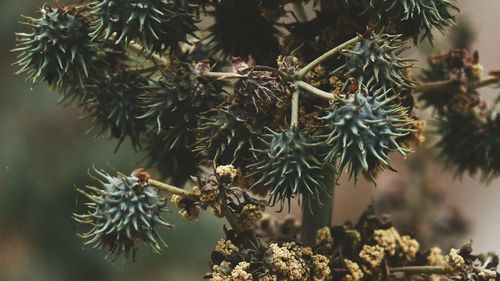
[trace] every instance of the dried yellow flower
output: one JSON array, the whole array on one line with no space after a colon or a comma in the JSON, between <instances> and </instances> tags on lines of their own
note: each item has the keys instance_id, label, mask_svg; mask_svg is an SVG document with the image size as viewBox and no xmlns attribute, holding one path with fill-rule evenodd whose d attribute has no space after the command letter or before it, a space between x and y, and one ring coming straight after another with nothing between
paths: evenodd
<instances>
[{"instance_id":1,"label":"dried yellow flower","mask_svg":"<svg viewBox=\"0 0 500 281\"><path fill-rule=\"evenodd\" d=\"M329 264L330 260L326 256L320 255L313 255L312 258L312 276L314 281L327 281L331 274L331 268L330 270Z\"/></svg>"},{"instance_id":2,"label":"dried yellow flower","mask_svg":"<svg viewBox=\"0 0 500 281\"><path fill-rule=\"evenodd\" d=\"M464 270L465 268L465 260L459 254L457 249L451 249L449 254L445 256L444 261L445 259L445 267L447 271L453 274L458 274Z\"/></svg>"},{"instance_id":3,"label":"dried yellow flower","mask_svg":"<svg viewBox=\"0 0 500 281\"><path fill-rule=\"evenodd\" d=\"M304 261L299 257L297 253L285 245L286 246L281 247L274 243L269 246L269 250L273 258L272 263L272 267L273 271L283 276L289 280L307 280L309 273L308 269L305 265ZM293 246L291 243L287 246Z\"/></svg>"},{"instance_id":4,"label":"dried yellow flower","mask_svg":"<svg viewBox=\"0 0 500 281\"><path fill-rule=\"evenodd\" d=\"M251 273L250 273L246 271L250 268L250 264L247 262L241 262L232 270L231 275L232 281L253 281L253 278Z\"/></svg>"},{"instance_id":5,"label":"dried yellow flower","mask_svg":"<svg viewBox=\"0 0 500 281\"><path fill-rule=\"evenodd\" d=\"M403 235L399 241L402 253L407 260L411 260L415 258L417 253L420 248L420 243L416 240L411 238L410 236L404 235L404 237Z\"/></svg>"},{"instance_id":6,"label":"dried yellow flower","mask_svg":"<svg viewBox=\"0 0 500 281\"><path fill-rule=\"evenodd\" d=\"M433 247L430 251L429 255L427 257L427 261L430 266L442 266L446 264L445 259L443 255L442 256L442 251L441 249L437 247Z\"/></svg>"},{"instance_id":7,"label":"dried yellow flower","mask_svg":"<svg viewBox=\"0 0 500 281\"><path fill-rule=\"evenodd\" d=\"M238 170L232 165L221 165L216 168L216 174L218 175L224 180L231 183L234 182L235 179L238 175Z\"/></svg>"},{"instance_id":8,"label":"dried yellow flower","mask_svg":"<svg viewBox=\"0 0 500 281\"><path fill-rule=\"evenodd\" d=\"M400 235L394 227L392 227L388 229L378 229L374 231L374 239L377 241L378 245L382 247L388 254L392 256L395 255L396 251L397 243L400 239Z\"/></svg>"},{"instance_id":9,"label":"dried yellow flower","mask_svg":"<svg viewBox=\"0 0 500 281\"><path fill-rule=\"evenodd\" d=\"M371 266L371 268L374 268L378 267L381 263L385 255L385 251L384 248L383 248L378 245L373 246L369 245L364 245L360 253L359 252L359 256L363 261Z\"/></svg>"},{"instance_id":10,"label":"dried yellow flower","mask_svg":"<svg viewBox=\"0 0 500 281\"><path fill-rule=\"evenodd\" d=\"M224 239L222 239L218 241L215 247L215 251L223 255L224 257L229 258L235 255L239 252L239 248L235 245L232 242L232 241Z\"/></svg>"},{"instance_id":11,"label":"dried yellow flower","mask_svg":"<svg viewBox=\"0 0 500 281\"><path fill-rule=\"evenodd\" d=\"M319 229L316 234L316 246L321 248L325 250L326 251L333 249L333 242L334 242L333 238L331 234L331 231L329 227L326 227Z\"/></svg>"},{"instance_id":12,"label":"dried yellow flower","mask_svg":"<svg viewBox=\"0 0 500 281\"><path fill-rule=\"evenodd\" d=\"M360 281L364 276L364 275L360 268L358 264L348 259L344 259L344 263L345 263L348 274L344 277L344 281Z\"/></svg>"}]
</instances>

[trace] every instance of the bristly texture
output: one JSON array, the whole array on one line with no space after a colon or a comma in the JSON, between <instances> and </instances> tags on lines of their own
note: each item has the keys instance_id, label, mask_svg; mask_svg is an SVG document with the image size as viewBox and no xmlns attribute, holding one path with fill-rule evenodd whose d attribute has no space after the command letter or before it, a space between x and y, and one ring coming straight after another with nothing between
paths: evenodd
<instances>
[{"instance_id":1,"label":"bristly texture","mask_svg":"<svg viewBox=\"0 0 500 281\"><path fill-rule=\"evenodd\" d=\"M159 197L156 190L135 177L120 174L116 177L111 176L104 172L95 170L96 180L102 185L99 187L87 186L86 190L80 189L77 190L91 201L87 204L89 213L83 214L74 214L75 220L83 224L87 224L92 226L90 231L79 235L86 240L85 245L92 245L93 248L107 249L111 252L107 256L117 258L123 254L127 257L134 257L141 243L147 244L156 252L160 251L163 246L167 246L154 228L159 225L172 227L161 218L161 214L165 209L163 200Z\"/></svg>"},{"instance_id":2,"label":"bristly texture","mask_svg":"<svg viewBox=\"0 0 500 281\"><path fill-rule=\"evenodd\" d=\"M241 108L228 106L224 106L214 110L209 111L199 116L200 120L200 124L196 131L197 137L197 142L194 148L195 151L210 159L217 164L231 164L238 168L243 169L249 164L256 160L255 151L257 137L259 133L255 128L253 116Z\"/></svg>"},{"instance_id":3,"label":"bristly texture","mask_svg":"<svg viewBox=\"0 0 500 281\"><path fill-rule=\"evenodd\" d=\"M62 89L68 81L82 85L84 79L88 74L87 64L90 64L96 55L97 51L97 46L91 40L88 34L89 30L89 24L87 19L79 13L76 9L67 7L63 8L53 8L48 5L44 5L40 12L41 16L40 18L25 17L26 22L24 24L30 27L31 31L27 33L16 33L17 39L17 48L13 50L19 53L18 60L15 64L20 67L19 73L24 73L28 76L28 80L34 83L44 80L51 86L55 86Z\"/></svg>"},{"instance_id":4,"label":"bristly texture","mask_svg":"<svg viewBox=\"0 0 500 281\"><path fill-rule=\"evenodd\" d=\"M459 10L454 4L454 0L371 0L370 4L378 13L382 23L390 23L397 32L416 39L420 36L421 39L428 38L432 43L433 37L432 32L435 28L444 34L446 27L454 25L455 21L455 17L454 13Z\"/></svg>"},{"instance_id":5,"label":"bristly texture","mask_svg":"<svg viewBox=\"0 0 500 281\"><path fill-rule=\"evenodd\" d=\"M362 172L372 180L375 172L379 169L386 167L391 168L388 153L397 151L404 155L409 151L399 145L398 138L405 136L411 132L410 126L411 122L406 109L394 102L396 96L390 98L384 93L370 96L366 87L361 86L360 91L337 101L326 115L320 118L324 122L324 126L319 137L320 141L328 145L328 152L325 159L330 162L334 162L339 157L338 169L340 173L347 165L350 176L357 180Z\"/></svg>"},{"instance_id":6,"label":"bristly texture","mask_svg":"<svg viewBox=\"0 0 500 281\"><path fill-rule=\"evenodd\" d=\"M409 89L415 87L415 82L408 77L407 71L412 67L411 60L400 57L400 53L408 49L400 35L378 34L375 33L363 39L352 47L352 49L346 50L343 54L346 58L345 64L338 69L346 78L353 77L357 80L359 84L363 84L369 87L373 87L380 88L385 91L392 90L397 93L402 89Z\"/></svg>"},{"instance_id":7,"label":"bristly texture","mask_svg":"<svg viewBox=\"0 0 500 281\"><path fill-rule=\"evenodd\" d=\"M270 200L271 206L280 201L281 207L286 200L290 205L290 200L295 197L306 200L316 200L316 202L321 202L321 195L326 192L324 182L327 177L335 172L332 167L323 163L321 156L320 145L314 142L306 135L300 132L295 128L291 128L281 133L270 131L262 140L267 148L262 150L258 150L261 161L248 166L253 171L252 175L256 175L258 179L253 186L261 184L269 188ZM308 202L303 202L309 207Z\"/></svg>"},{"instance_id":8,"label":"bristly texture","mask_svg":"<svg viewBox=\"0 0 500 281\"><path fill-rule=\"evenodd\" d=\"M89 79L86 87L89 91L88 96L84 102L85 117L89 117L99 129L97 135L107 134L106 137L113 137L119 139L120 143L129 136L134 146L139 145L139 140L140 136L146 129L145 122L137 117L143 114L144 110L141 106L140 101L140 97L147 88L149 84L148 79L136 74L128 73L127 70L118 68L116 71L103 71L102 75L93 79Z\"/></svg>"},{"instance_id":9,"label":"bristly texture","mask_svg":"<svg viewBox=\"0 0 500 281\"><path fill-rule=\"evenodd\" d=\"M197 127L198 114L209 110L218 106L223 101L224 95L224 82L207 78L197 75L190 65L182 62L172 62L169 68L162 70L162 77L151 85L146 93L141 96L141 103L144 108L145 112L140 118L149 124L153 124L152 132L157 134L164 144L166 151L171 150L177 147L184 147L192 145L194 141L193 129Z\"/></svg>"},{"instance_id":10,"label":"bristly texture","mask_svg":"<svg viewBox=\"0 0 500 281\"><path fill-rule=\"evenodd\" d=\"M500 145L498 135L500 120L495 112L486 118L476 111L462 112L451 112L444 116L440 119L437 128L441 138L436 146L441 150L440 155L444 160L447 165L455 167L458 176L467 173L474 176L480 172L482 181L489 181L500 173L500 162L496 159L500 152Z\"/></svg>"},{"instance_id":11,"label":"bristly texture","mask_svg":"<svg viewBox=\"0 0 500 281\"><path fill-rule=\"evenodd\" d=\"M241 57L246 60L251 55L259 64L272 63L278 55L279 49L278 39L275 35L277 32L276 28L261 15L261 10L257 1L253 0L220 0L215 6L215 10L213 14L215 22L209 29L211 33L206 40L207 45L215 52L222 51L224 56L234 56Z\"/></svg>"},{"instance_id":12,"label":"bristly texture","mask_svg":"<svg viewBox=\"0 0 500 281\"><path fill-rule=\"evenodd\" d=\"M191 35L197 30L192 15L182 9L178 8L172 1L154 0L99 0L93 7L92 13L100 18L94 24L94 29L93 36L97 36L102 34L105 38L109 38L116 32L115 43L128 43L133 40L137 41L148 50L156 52L162 52L169 48L178 49L178 43L186 41L187 35Z\"/></svg>"}]
</instances>

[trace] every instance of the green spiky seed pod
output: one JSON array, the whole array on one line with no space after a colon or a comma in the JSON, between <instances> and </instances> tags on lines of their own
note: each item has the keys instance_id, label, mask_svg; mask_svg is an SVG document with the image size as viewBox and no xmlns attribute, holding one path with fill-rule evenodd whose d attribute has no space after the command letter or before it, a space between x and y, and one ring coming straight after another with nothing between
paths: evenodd
<instances>
[{"instance_id":1,"label":"green spiky seed pod","mask_svg":"<svg viewBox=\"0 0 500 281\"><path fill-rule=\"evenodd\" d=\"M483 173L483 178L487 178L490 171L482 169L490 162L486 156L491 151L489 133L487 129L487 121L479 116L477 112L473 111L463 113L455 112L450 112L438 120L437 131L441 137L436 146L440 149L440 156L446 165L455 167L458 176L467 173L474 175L482 171Z\"/></svg>"},{"instance_id":2,"label":"green spiky seed pod","mask_svg":"<svg viewBox=\"0 0 500 281\"><path fill-rule=\"evenodd\" d=\"M311 138L300 132L295 128L291 128L283 132L279 133L270 130L270 134L265 135L263 141L267 149L258 150L261 161L248 166L258 178L254 186L262 184L269 188L270 202L273 206L278 201L283 205L286 200L289 205L291 199L296 197L307 201L311 200L320 201L321 196L327 192L323 182L334 170L328 165L324 165L320 156L321 152L317 143L313 143ZM310 202L304 202L308 207Z\"/></svg>"},{"instance_id":3,"label":"green spiky seed pod","mask_svg":"<svg viewBox=\"0 0 500 281\"><path fill-rule=\"evenodd\" d=\"M94 23L94 29L93 36L103 35L105 38L109 38L116 32L115 42L118 44L122 42L127 43L133 40L137 41L147 49L156 52L162 52L170 47L177 51L179 42L186 42L186 36L191 35L197 30L192 15L180 8L170 1L156 0L98 0L92 9L92 14L96 15L100 18Z\"/></svg>"},{"instance_id":4,"label":"green spiky seed pod","mask_svg":"<svg viewBox=\"0 0 500 281\"><path fill-rule=\"evenodd\" d=\"M140 97L149 85L148 79L136 74L129 73L119 65L116 71L104 71L100 77L96 77L88 80L87 87L89 93L83 103L85 113L85 117L89 117L98 129L97 135L103 135L119 139L120 143L127 137L130 137L133 145L138 146L140 136L146 129L145 121L137 118L144 114L144 110L140 103L141 101Z\"/></svg>"},{"instance_id":5,"label":"green spiky seed pod","mask_svg":"<svg viewBox=\"0 0 500 281\"><path fill-rule=\"evenodd\" d=\"M213 14L215 22L210 28L211 35L207 38L206 42L211 49L216 52L222 51L224 56L236 56L246 59L251 55L259 64L273 63L279 51L279 44L276 35L277 31L273 24L262 17L258 1L252 0L222 0L215 4L215 10Z\"/></svg>"},{"instance_id":6,"label":"green spiky seed pod","mask_svg":"<svg viewBox=\"0 0 500 281\"><path fill-rule=\"evenodd\" d=\"M78 189L78 191L91 201L86 204L88 212L84 214L74 214L75 221L92 226L88 232L79 235L86 240L85 245L90 245L94 248L107 249L111 252L106 256L117 258L123 254L127 257L134 257L141 243L147 244L157 253L166 244L155 229L157 225L171 226L162 219L161 213L165 211L165 204L163 199L159 197L156 190L133 176L127 176L120 174L116 177L111 176L103 171L95 170L96 180L102 185L99 187L89 186L85 189Z\"/></svg>"},{"instance_id":7,"label":"green spiky seed pod","mask_svg":"<svg viewBox=\"0 0 500 281\"><path fill-rule=\"evenodd\" d=\"M194 141L193 129L197 126L197 115L216 107L223 101L224 95L224 82L199 76L189 64L179 62L175 62L167 69L162 70L162 78L152 84L149 89L141 98L141 103L144 108L145 112L140 118L150 124L154 124L153 130L163 141L166 150L171 150L177 147L182 147L191 146Z\"/></svg>"},{"instance_id":8,"label":"green spiky seed pod","mask_svg":"<svg viewBox=\"0 0 500 281\"><path fill-rule=\"evenodd\" d=\"M258 132L254 126L254 115L250 114L246 111L236 107L225 106L218 109L207 112L200 116L200 124L196 131L197 137L197 142L194 148L195 151L201 154L206 154L207 158L211 159L217 164L231 164L238 168L243 169L250 163L256 159L254 149L257 148L256 143Z\"/></svg>"},{"instance_id":9,"label":"green spiky seed pod","mask_svg":"<svg viewBox=\"0 0 500 281\"><path fill-rule=\"evenodd\" d=\"M29 26L31 31L27 33L16 33L17 39L17 48L13 50L19 53L18 60L15 64L21 68L18 72L28 75L28 80L34 83L44 80L51 86L55 86L63 89L69 80L83 85L83 81L88 75L88 70L87 66L95 57L98 51L96 45L92 43L89 34L89 23L87 19L75 9L70 7L54 8L48 5L44 5L40 12L41 16L37 18L25 17L25 25Z\"/></svg>"},{"instance_id":10,"label":"green spiky seed pod","mask_svg":"<svg viewBox=\"0 0 500 281\"><path fill-rule=\"evenodd\" d=\"M351 178L353 175L357 181L362 171L373 180L374 171L383 167L390 167L388 153L397 151L404 155L409 151L401 147L397 139L411 132L410 126L412 122L407 113L407 109L395 103L396 96L389 98L385 94L369 95L367 87L361 86L358 92L337 101L326 115L320 118L324 123L323 131L319 137L321 141L329 146L325 159L331 163L340 157L338 165L339 171L343 171L347 165Z\"/></svg>"},{"instance_id":11,"label":"green spiky seed pod","mask_svg":"<svg viewBox=\"0 0 500 281\"><path fill-rule=\"evenodd\" d=\"M370 4L378 13L383 22L387 23L391 23L397 32L409 36L416 38L421 37L422 39L427 38L432 41L433 37L432 32L434 28L444 33L446 27L454 25L455 21L454 11L458 11L458 9L454 4L454 0L371 0Z\"/></svg>"},{"instance_id":12,"label":"green spiky seed pod","mask_svg":"<svg viewBox=\"0 0 500 281\"><path fill-rule=\"evenodd\" d=\"M341 72L346 77L353 77L361 84L371 87L381 88L383 91L392 90L398 93L400 89L407 89L415 87L415 82L408 78L407 71L412 67L410 59L406 59L399 56L400 53L407 49L400 35L378 34L374 33L364 38L350 49L343 52L346 59L345 64L335 71Z\"/></svg>"}]
</instances>

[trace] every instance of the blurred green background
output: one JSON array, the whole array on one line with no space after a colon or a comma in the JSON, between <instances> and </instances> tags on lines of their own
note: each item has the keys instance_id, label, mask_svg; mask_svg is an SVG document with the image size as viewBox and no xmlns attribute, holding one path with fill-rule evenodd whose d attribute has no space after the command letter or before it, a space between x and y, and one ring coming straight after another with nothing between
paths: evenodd
<instances>
[{"instance_id":1,"label":"blurred green background","mask_svg":"<svg viewBox=\"0 0 500 281\"><path fill-rule=\"evenodd\" d=\"M162 235L170 247L160 255L152 254L147 248L140 251L137 263L119 261L113 264L105 260L103 253L83 248L81 240L76 236L77 226L71 219L71 215L79 198L74 187L92 183L85 171L94 165L101 168L115 168L128 174L144 156L134 152L128 144L124 144L117 154L113 153L116 142L101 139L97 140L90 134L85 134L90 125L86 120L77 118L82 114L78 108L57 106L58 96L49 92L44 84L32 88L29 83L24 82L23 77L14 75L15 69L12 65L16 58L9 50L15 46L14 31L24 31L18 23L20 14L33 15L45 1L31 0L1 1L0 18L1 53L0 98L0 281L59 281L164 280L199 280L208 270L208 256L218 237L222 236L222 222L205 215L195 223L188 223L178 220L176 214L166 214L177 225L175 230L165 230Z\"/></svg>"}]
</instances>

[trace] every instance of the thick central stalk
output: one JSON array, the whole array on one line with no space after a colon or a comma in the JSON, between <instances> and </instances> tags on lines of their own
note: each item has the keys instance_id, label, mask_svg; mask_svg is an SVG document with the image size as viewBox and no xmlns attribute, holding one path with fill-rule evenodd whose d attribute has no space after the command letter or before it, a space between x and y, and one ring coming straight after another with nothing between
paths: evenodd
<instances>
[{"instance_id":1,"label":"thick central stalk","mask_svg":"<svg viewBox=\"0 0 500 281\"><path fill-rule=\"evenodd\" d=\"M302 211L301 240L304 246L315 246L316 231L326 226L330 226L331 224L333 212L333 206L335 182L330 183L328 186L326 194L321 194L321 202L316 201L315 198L310 198L310 200L304 200Z\"/></svg>"}]
</instances>

